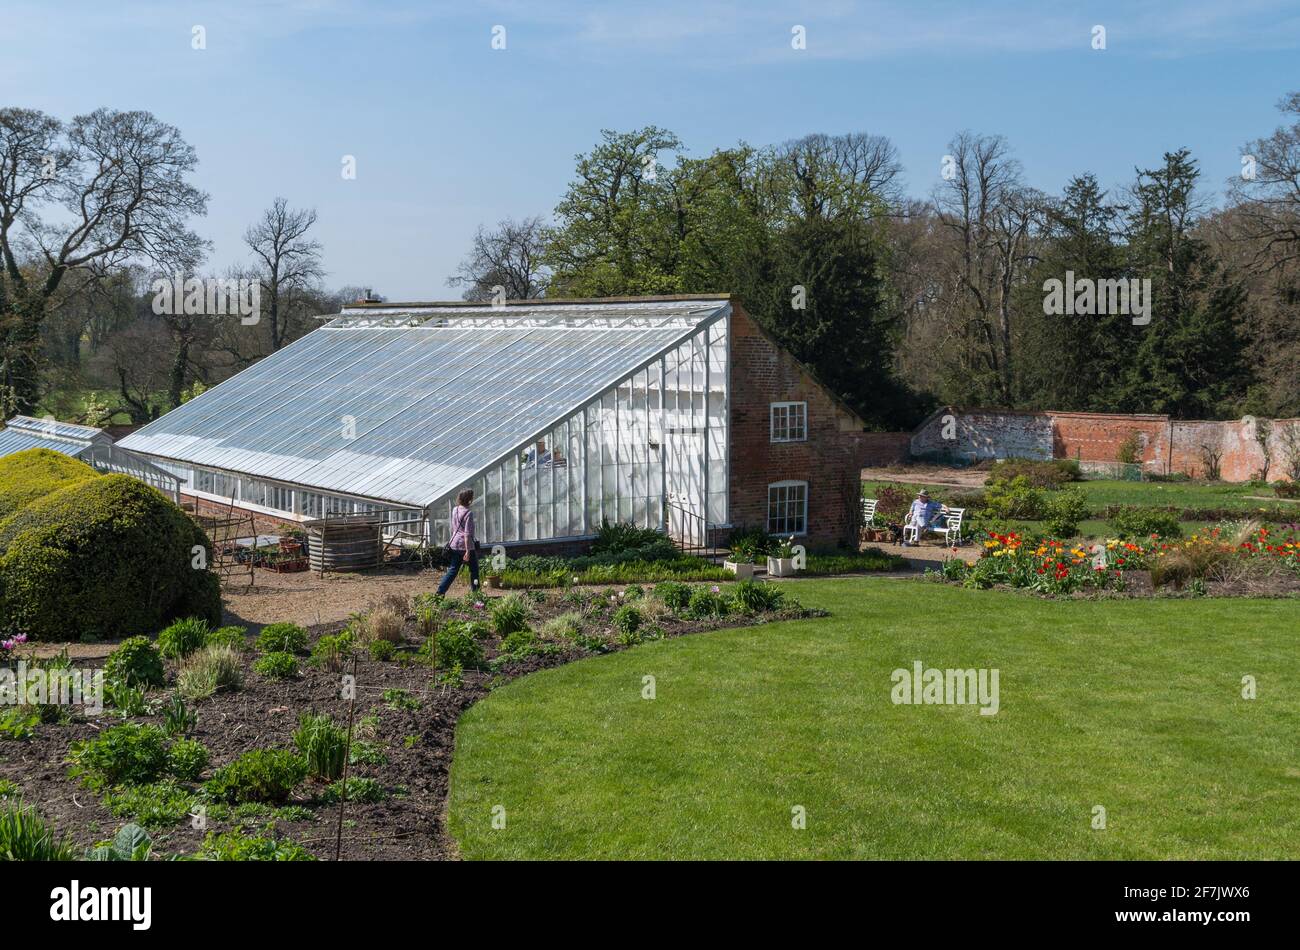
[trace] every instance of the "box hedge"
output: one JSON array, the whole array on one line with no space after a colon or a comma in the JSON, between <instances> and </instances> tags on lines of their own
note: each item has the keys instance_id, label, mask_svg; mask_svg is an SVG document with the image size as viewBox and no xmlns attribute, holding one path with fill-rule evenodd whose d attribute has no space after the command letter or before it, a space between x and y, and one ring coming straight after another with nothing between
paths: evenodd
<instances>
[{"instance_id":1,"label":"box hedge","mask_svg":"<svg viewBox=\"0 0 1300 950\"><path fill-rule=\"evenodd\" d=\"M114 638L154 632L176 618L197 617L216 627L220 620L219 579L209 570L193 567L196 547L203 546L203 565L210 563L211 548L201 528L158 491L125 475L106 475L72 483L28 504L0 522L0 623L40 640L69 640L87 637Z\"/></svg>"},{"instance_id":2,"label":"box hedge","mask_svg":"<svg viewBox=\"0 0 1300 950\"><path fill-rule=\"evenodd\" d=\"M66 486L99 477L92 467L54 450L46 449L30 449L0 458L0 521L34 501Z\"/></svg>"}]
</instances>

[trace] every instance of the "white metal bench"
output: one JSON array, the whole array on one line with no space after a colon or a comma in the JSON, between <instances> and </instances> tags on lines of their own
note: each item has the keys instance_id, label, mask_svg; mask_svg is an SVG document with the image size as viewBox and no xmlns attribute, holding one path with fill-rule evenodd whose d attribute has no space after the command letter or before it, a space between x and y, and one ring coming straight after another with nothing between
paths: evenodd
<instances>
[{"instance_id":1,"label":"white metal bench","mask_svg":"<svg viewBox=\"0 0 1300 950\"><path fill-rule=\"evenodd\" d=\"M964 516L965 508L950 508L946 506L942 506L940 514L942 524L937 523L924 529L928 533L938 534L943 537L947 545L954 546L961 543L961 529ZM920 530L917 526L909 524L904 527L904 542L920 543Z\"/></svg>"},{"instance_id":2,"label":"white metal bench","mask_svg":"<svg viewBox=\"0 0 1300 950\"><path fill-rule=\"evenodd\" d=\"M878 500L865 498L862 501L862 526L866 527L870 527L874 525Z\"/></svg>"}]
</instances>

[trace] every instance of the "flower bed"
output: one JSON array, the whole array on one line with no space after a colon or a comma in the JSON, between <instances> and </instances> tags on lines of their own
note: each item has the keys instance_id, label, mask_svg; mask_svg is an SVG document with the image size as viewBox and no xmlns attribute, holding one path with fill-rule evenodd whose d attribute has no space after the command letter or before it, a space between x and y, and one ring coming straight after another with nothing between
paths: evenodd
<instances>
[{"instance_id":1,"label":"flower bed","mask_svg":"<svg viewBox=\"0 0 1300 950\"><path fill-rule=\"evenodd\" d=\"M668 582L647 590L636 586L442 599L430 594L385 600L345 624L328 624L305 631L290 624L270 624L254 639L237 627L172 639L180 659L166 659L146 637L116 651L104 667L124 685L111 691L102 715L75 706L51 717L34 713L18 727L0 733L0 798L20 798L76 849L65 856L77 857L129 821L144 827L152 838L152 857L176 855L223 860L294 860L333 856L349 706L339 687L342 674L356 672L355 725L351 741L343 856L352 859L431 859L452 854L443 821L456 719L487 692L528 672L654 640L707 630L824 615L801 607L783 585L747 582L727 586Z\"/></svg>"},{"instance_id":2,"label":"flower bed","mask_svg":"<svg viewBox=\"0 0 1300 950\"><path fill-rule=\"evenodd\" d=\"M1291 532L1276 536L1269 528L1250 525L1231 533L1219 527L1187 539L1165 539L1155 534L1143 540L1110 539L1103 543L1086 545L1053 539L1029 540L1016 533L989 532L980 557L972 562L956 558L946 560L938 573L943 579L981 590L1002 585L1055 595L1104 590L1123 592L1130 589L1136 573L1145 572L1153 587L1191 585L1202 593L1207 580L1229 587L1250 577L1281 577L1277 592L1290 592L1295 586L1293 579L1300 578L1300 537Z\"/></svg>"}]
</instances>

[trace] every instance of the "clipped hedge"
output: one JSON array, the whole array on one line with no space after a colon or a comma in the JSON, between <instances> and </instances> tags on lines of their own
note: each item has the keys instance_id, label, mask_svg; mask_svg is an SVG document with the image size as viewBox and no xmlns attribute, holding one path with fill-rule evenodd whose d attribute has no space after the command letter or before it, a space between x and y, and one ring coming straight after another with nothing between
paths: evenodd
<instances>
[{"instance_id":1,"label":"clipped hedge","mask_svg":"<svg viewBox=\"0 0 1300 950\"><path fill-rule=\"evenodd\" d=\"M0 458L0 521L31 503L64 487L98 477L98 473L88 465L61 453L50 449L30 449Z\"/></svg>"},{"instance_id":2,"label":"clipped hedge","mask_svg":"<svg viewBox=\"0 0 1300 950\"><path fill-rule=\"evenodd\" d=\"M88 637L115 638L154 632L176 618L197 617L216 627L220 620L220 589L216 574L192 566L195 545L204 547L206 564L212 555L204 532L160 492L125 475L103 475L68 485L32 502L0 522L0 624L39 640L71 640Z\"/></svg>"}]
</instances>

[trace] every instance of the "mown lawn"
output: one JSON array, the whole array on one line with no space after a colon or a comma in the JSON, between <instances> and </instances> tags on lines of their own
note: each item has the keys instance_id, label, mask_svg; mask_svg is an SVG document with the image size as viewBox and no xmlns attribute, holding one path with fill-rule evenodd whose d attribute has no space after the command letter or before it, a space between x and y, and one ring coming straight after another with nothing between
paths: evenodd
<instances>
[{"instance_id":1,"label":"mown lawn","mask_svg":"<svg viewBox=\"0 0 1300 950\"><path fill-rule=\"evenodd\" d=\"M1245 513L1276 505L1295 505L1300 516L1300 502L1276 498L1271 488L1252 488L1241 484L1221 483L1206 484L1187 482L1139 482L1115 480L1084 480L1067 486L1081 489L1086 495L1089 507L1098 513L1109 505L1128 505L1144 507L1165 507L1211 509L1238 509ZM864 494L873 498L883 485L890 484L902 488L911 496L921 484L869 482L864 484ZM947 486L929 486L932 492L941 499L954 492L976 489L957 489Z\"/></svg>"},{"instance_id":2,"label":"mown lawn","mask_svg":"<svg viewBox=\"0 0 1300 950\"><path fill-rule=\"evenodd\" d=\"M832 618L728 630L654 643L521 678L470 709L460 723L452 772L450 826L466 858L1296 858L1300 852L1300 615L1296 601L1174 600L1050 602L1004 592L978 592L915 581L857 578L792 583L803 602L832 610ZM981 717L976 706L893 705L891 672L918 659L928 667L999 668L1000 712ZM1243 700L1241 680L1246 673L1257 678L1258 699ZM1096 805L1106 808L1107 828L1091 829ZM656 699L642 699L644 676L655 676ZM794 806L805 808L806 830L791 827Z\"/></svg>"}]
</instances>

